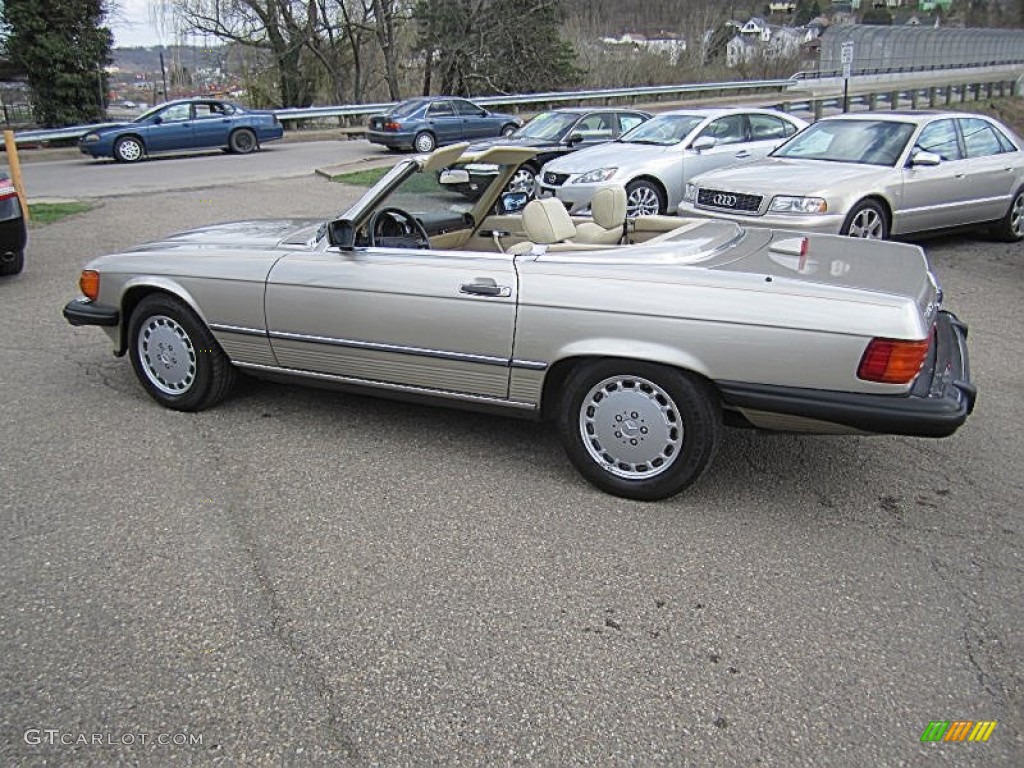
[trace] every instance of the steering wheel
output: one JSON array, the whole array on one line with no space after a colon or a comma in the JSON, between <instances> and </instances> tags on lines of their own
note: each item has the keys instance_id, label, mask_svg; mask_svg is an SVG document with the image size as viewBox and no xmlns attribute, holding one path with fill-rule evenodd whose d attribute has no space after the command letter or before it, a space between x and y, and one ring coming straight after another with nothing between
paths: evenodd
<instances>
[{"instance_id":1,"label":"steering wheel","mask_svg":"<svg viewBox=\"0 0 1024 768\"><path fill-rule=\"evenodd\" d=\"M401 209L393 207L384 207L375 212L369 223L369 246L377 246L425 249L429 248L429 237L421 222L411 214Z\"/></svg>"}]
</instances>

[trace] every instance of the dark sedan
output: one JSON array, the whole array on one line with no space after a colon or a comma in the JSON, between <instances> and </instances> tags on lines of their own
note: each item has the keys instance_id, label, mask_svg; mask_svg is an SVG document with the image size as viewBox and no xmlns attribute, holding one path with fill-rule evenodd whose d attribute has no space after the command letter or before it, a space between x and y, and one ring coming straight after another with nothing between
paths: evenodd
<instances>
[{"instance_id":1,"label":"dark sedan","mask_svg":"<svg viewBox=\"0 0 1024 768\"><path fill-rule=\"evenodd\" d=\"M156 106L130 123L102 126L86 134L80 141L81 152L95 158L111 157L120 162L136 162L151 153L218 148L237 154L247 154L259 148L261 144L282 138L284 128L272 112L249 110L233 103L218 100L197 98L170 102Z\"/></svg>"},{"instance_id":2,"label":"dark sedan","mask_svg":"<svg viewBox=\"0 0 1024 768\"><path fill-rule=\"evenodd\" d=\"M478 152L495 145L528 147L538 151L534 159L520 166L509 185L509 191L533 191L535 175L545 163L572 152L610 141L649 119L652 115L643 111L627 109L562 108L540 113L510 136L474 142L467 151ZM495 172L493 168L470 165L464 167L470 174L469 183L454 187L472 200L489 184Z\"/></svg>"},{"instance_id":3,"label":"dark sedan","mask_svg":"<svg viewBox=\"0 0 1024 768\"><path fill-rule=\"evenodd\" d=\"M425 97L403 101L386 114L371 117L366 135L369 142L382 145L392 150L411 149L421 153L430 153L438 146L512 134L521 126L521 119L513 115L489 111L463 98L439 97Z\"/></svg>"},{"instance_id":4,"label":"dark sedan","mask_svg":"<svg viewBox=\"0 0 1024 768\"><path fill-rule=\"evenodd\" d=\"M24 250L27 240L26 228L22 206L16 189L6 173L0 172L0 276L14 275L22 271L24 263Z\"/></svg>"}]
</instances>

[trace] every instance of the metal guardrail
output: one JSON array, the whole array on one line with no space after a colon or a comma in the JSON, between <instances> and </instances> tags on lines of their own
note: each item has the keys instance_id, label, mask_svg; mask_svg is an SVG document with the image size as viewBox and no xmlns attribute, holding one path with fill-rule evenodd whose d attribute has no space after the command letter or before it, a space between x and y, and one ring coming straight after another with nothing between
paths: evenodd
<instances>
[{"instance_id":1,"label":"metal guardrail","mask_svg":"<svg viewBox=\"0 0 1024 768\"><path fill-rule=\"evenodd\" d=\"M990 67L1007 67L1024 65L1024 58L1010 61L1001 61L981 62L970 67L960 64L937 64L933 66L877 67L854 67L851 72L851 77L880 75L887 74L905 74L981 68ZM803 71L795 73L791 79L799 81L840 78L844 75L841 68L834 69Z\"/></svg>"}]
</instances>

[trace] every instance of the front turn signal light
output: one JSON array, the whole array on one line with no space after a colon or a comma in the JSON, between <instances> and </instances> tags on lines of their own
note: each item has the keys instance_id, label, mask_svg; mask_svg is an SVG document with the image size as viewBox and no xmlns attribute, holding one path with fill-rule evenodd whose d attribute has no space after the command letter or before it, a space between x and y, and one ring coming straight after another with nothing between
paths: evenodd
<instances>
[{"instance_id":1,"label":"front turn signal light","mask_svg":"<svg viewBox=\"0 0 1024 768\"><path fill-rule=\"evenodd\" d=\"M92 301L97 301L99 293L100 277L98 272L94 270L83 270L80 277L79 286L82 294Z\"/></svg>"},{"instance_id":2,"label":"front turn signal light","mask_svg":"<svg viewBox=\"0 0 1024 768\"><path fill-rule=\"evenodd\" d=\"M905 384L910 382L918 375L929 347L929 340L910 341L875 338L868 345L861 359L857 376L862 380L893 384Z\"/></svg>"}]
</instances>

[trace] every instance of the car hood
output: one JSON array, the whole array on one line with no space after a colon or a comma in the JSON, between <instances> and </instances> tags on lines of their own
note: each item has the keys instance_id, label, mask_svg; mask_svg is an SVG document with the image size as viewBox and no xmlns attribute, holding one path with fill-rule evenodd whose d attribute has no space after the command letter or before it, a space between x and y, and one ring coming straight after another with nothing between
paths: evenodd
<instances>
[{"instance_id":1,"label":"car hood","mask_svg":"<svg viewBox=\"0 0 1024 768\"><path fill-rule=\"evenodd\" d=\"M290 245L299 246L306 245L316 238L324 224L323 219L277 219L228 222L184 231L134 248L131 252L162 251L184 249L241 249L255 251L271 250Z\"/></svg>"},{"instance_id":2,"label":"car hood","mask_svg":"<svg viewBox=\"0 0 1024 768\"><path fill-rule=\"evenodd\" d=\"M561 173L581 173L605 167L621 167L641 164L667 151L680 151L679 145L657 146L613 141L608 143L584 149L546 164L545 170Z\"/></svg>"},{"instance_id":3,"label":"car hood","mask_svg":"<svg viewBox=\"0 0 1024 768\"><path fill-rule=\"evenodd\" d=\"M700 187L763 195L790 194L805 196L819 194L826 189L834 191L838 184L857 184L868 179L876 179L891 168L864 164L777 158L763 160L702 174L693 181Z\"/></svg>"}]
</instances>

